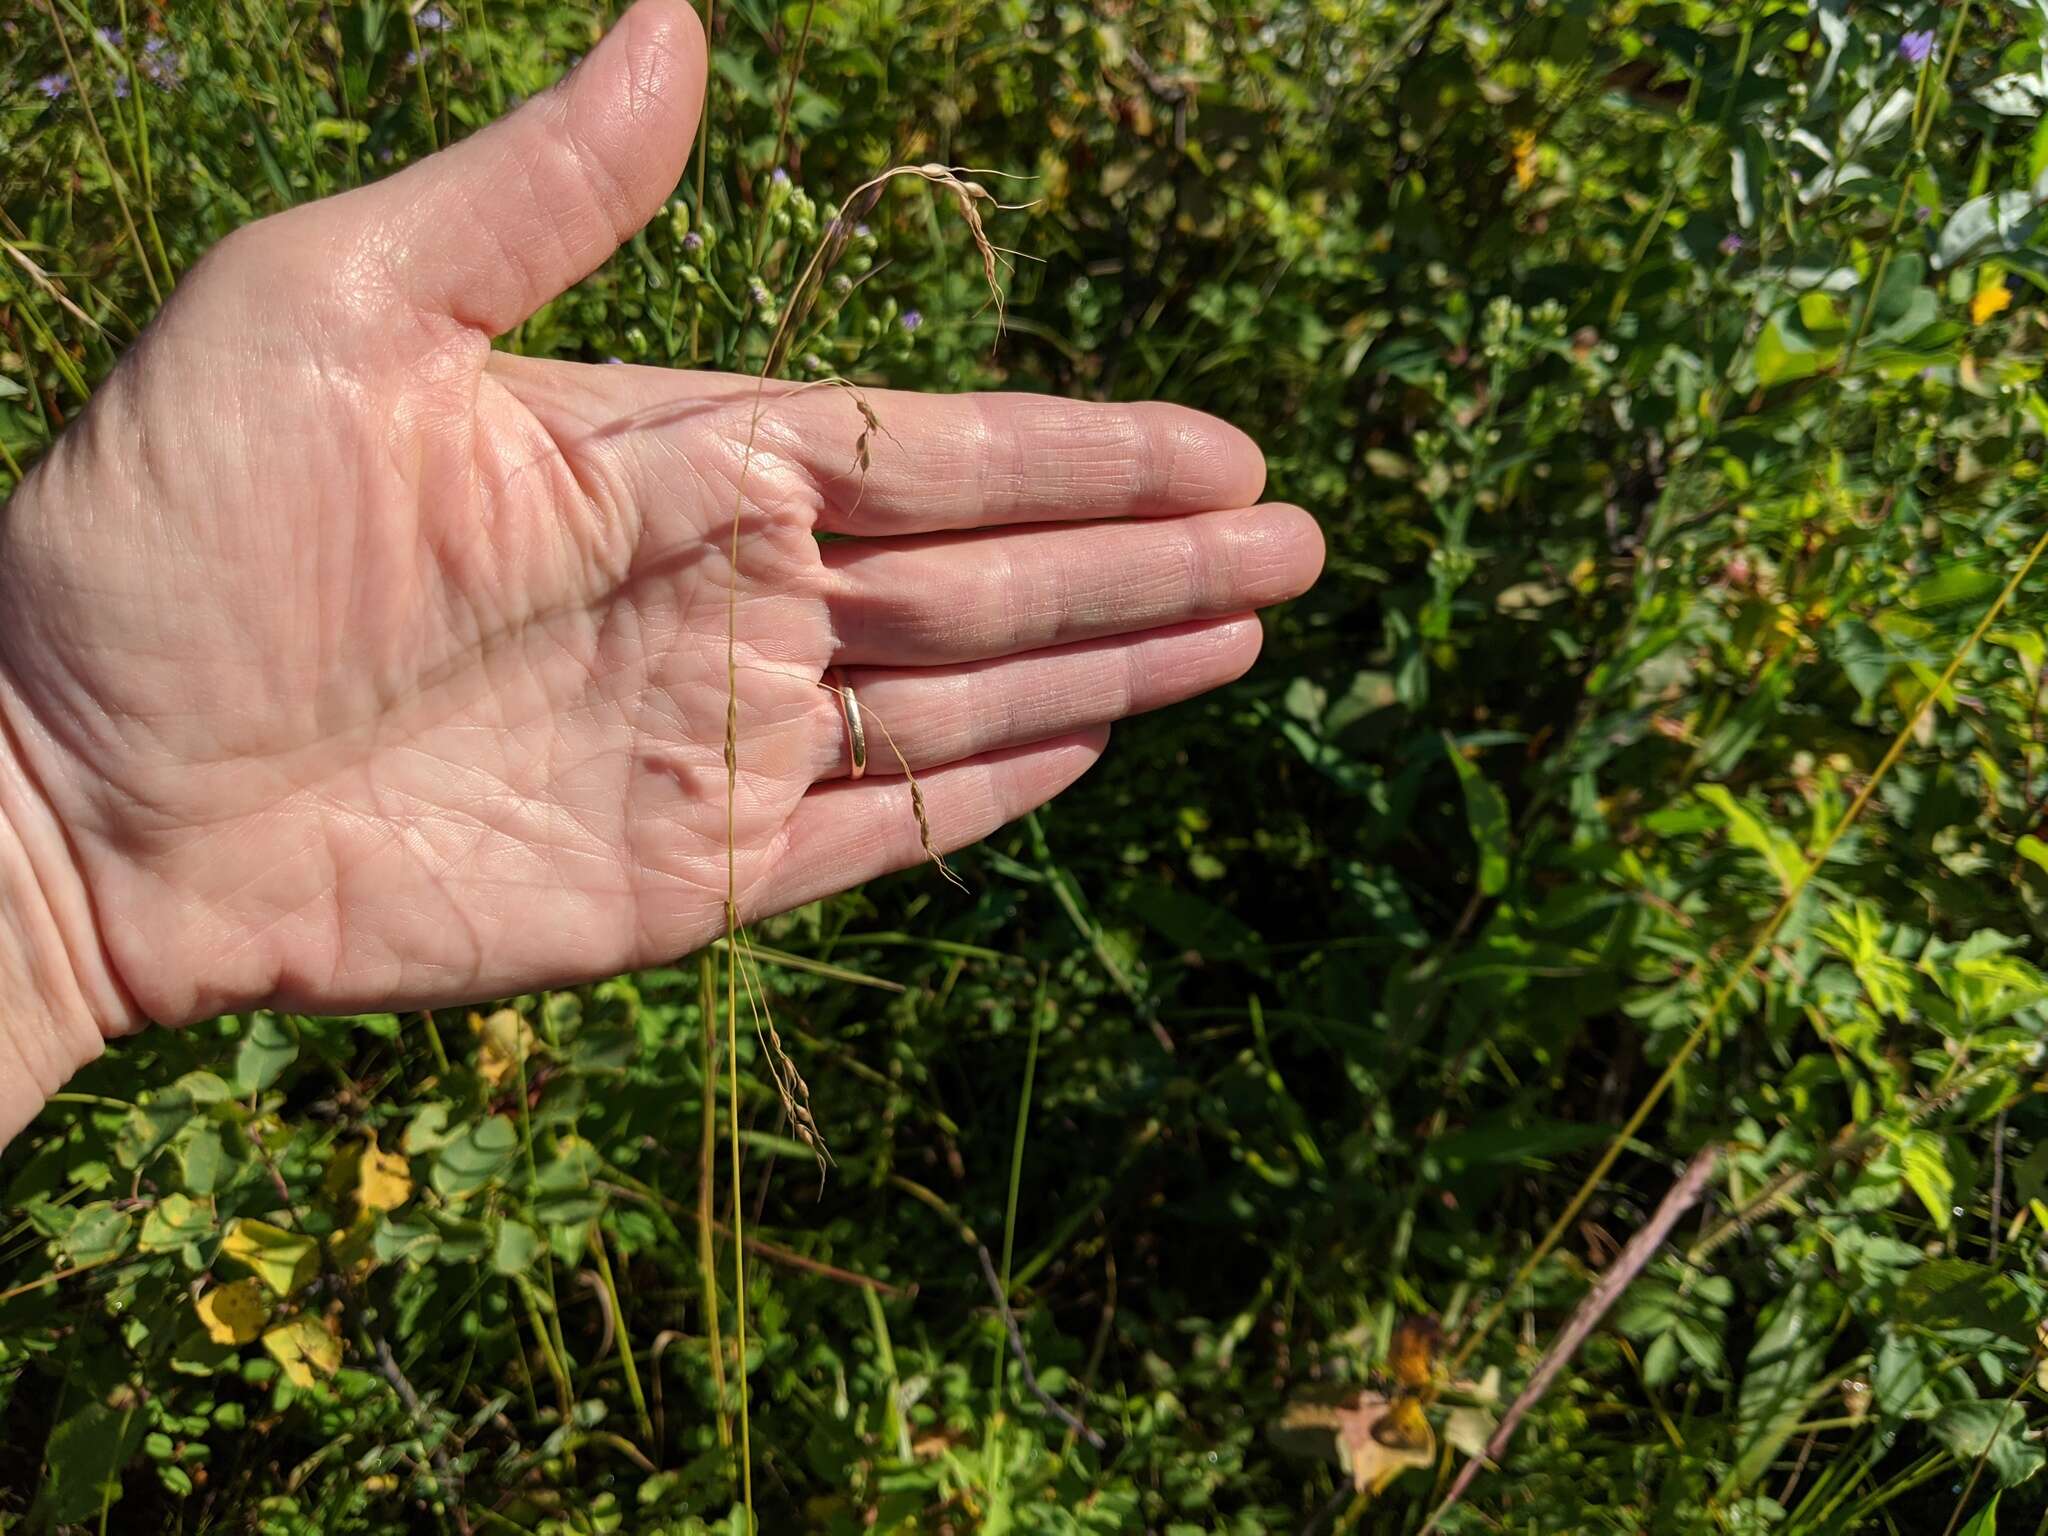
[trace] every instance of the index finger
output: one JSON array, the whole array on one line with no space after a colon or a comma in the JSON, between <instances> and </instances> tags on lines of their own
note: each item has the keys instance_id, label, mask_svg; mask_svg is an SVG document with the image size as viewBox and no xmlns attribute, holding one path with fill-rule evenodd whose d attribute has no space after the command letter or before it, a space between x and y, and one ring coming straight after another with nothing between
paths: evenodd
<instances>
[{"instance_id":1,"label":"index finger","mask_svg":"<svg viewBox=\"0 0 2048 1536\"><path fill-rule=\"evenodd\" d=\"M777 449L800 463L820 492L819 530L865 536L934 532L1033 522L1164 516L1248 507L1258 501L1266 480L1263 454L1247 435L1219 419L1181 406L1162 403L1112 404L1020 393L946 395L814 388L776 400L763 418L764 431L774 431Z\"/></svg>"}]
</instances>

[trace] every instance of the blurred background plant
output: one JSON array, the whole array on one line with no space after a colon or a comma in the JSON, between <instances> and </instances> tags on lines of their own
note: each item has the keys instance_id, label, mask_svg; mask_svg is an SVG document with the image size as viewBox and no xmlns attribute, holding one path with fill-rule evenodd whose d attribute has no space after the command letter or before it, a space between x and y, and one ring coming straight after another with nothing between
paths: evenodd
<instances>
[{"instance_id":1,"label":"blurred background plant","mask_svg":"<svg viewBox=\"0 0 2048 1536\"><path fill-rule=\"evenodd\" d=\"M824 1188L743 1040L749 1353L733 1353L727 1190L699 1185L707 1099L696 965L438 1018L253 1016L127 1042L74 1083L0 1163L0 1527L296 1532L741 1530L729 1419L745 1375L765 1531L1418 1531L1571 1312L1697 1152L1724 1148L1710 1191L1440 1527L1465 1532L2041 1531L2048 1130L2041 1058L2048 853L2041 534L2048 6L2015 4L995 0L995 4L717 3L704 175L600 274L506 339L518 351L751 371L836 200L887 164L935 161L1028 176L990 234L1018 252L1001 338L977 267L928 191L897 191L870 213L784 370L925 388L1007 387L1184 401L1238 421L1269 447L1273 490L1325 519L1330 576L1269 626L1265 661L1241 686L1133 726L1080 789L960 860L968 893L916 872L763 925L765 982L840 1166ZM484 123L588 49L603 19L563 0L178 5L37 0L0 21L0 487L36 458L206 245L248 219L376 176ZM999 1293L1044 1395L1083 1418L1102 1448L1051 1414L1013 1358Z\"/></svg>"}]
</instances>

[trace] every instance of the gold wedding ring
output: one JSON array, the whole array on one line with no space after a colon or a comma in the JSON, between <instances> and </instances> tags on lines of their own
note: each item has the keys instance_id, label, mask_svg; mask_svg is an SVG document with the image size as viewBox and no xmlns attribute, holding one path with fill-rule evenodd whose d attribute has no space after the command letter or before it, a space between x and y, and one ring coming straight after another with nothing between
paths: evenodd
<instances>
[{"instance_id":1,"label":"gold wedding ring","mask_svg":"<svg viewBox=\"0 0 2048 1536\"><path fill-rule=\"evenodd\" d=\"M843 671L835 673L836 688L847 733L849 780L858 780L865 775L867 764L867 747L863 717L857 695Z\"/></svg>"}]
</instances>

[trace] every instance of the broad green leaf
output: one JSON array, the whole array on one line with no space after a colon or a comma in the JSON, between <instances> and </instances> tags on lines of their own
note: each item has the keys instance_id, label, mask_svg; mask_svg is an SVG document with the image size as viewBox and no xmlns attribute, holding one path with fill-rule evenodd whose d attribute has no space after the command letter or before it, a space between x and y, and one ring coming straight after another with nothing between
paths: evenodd
<instances>
[{"instance_id":1,"label":"broad green leaf","mask_svg":"<svg viewBox=\"0 0 2048 1536\"><path fill-rule=\"evenodd\" d=\"M204 1197L216 1193L232 1175L233 1165L228 1157L219 1130L210 1123L190 1127L179 1143L177 1153L186 1187L191 1194Z\"/></svg>"},{"instance_id":2,"label":"broad green leaf","mask_svg":"<svg viewBox=\"0 0 2048 1536\"><path fill-rule=\"evenodd\" d=\"M1950 269L1984 255L2018 249L2026 244L2041 220L2034 210L2034 200L2027 191L2007 191L1974 197L1959 207L1942 228L1931 263L1938 270Z\"/></svg>"},{"instance_id":3,"label":"broad green leaf","mask_svg":"<svg viewBox=\"0 0 2048 1536\"><path fill-rule=\"evenodd\" d=\"M195 1202L181 1192L164 1195L150 1210L144 1220L137 1246L144 1252L164 1252L176 1250L211 1235L215 1229L214 1214L208 1207Z\"/></svg>"},{"instance_id":4,"label":"broad green leaf","mask_svg":"<svg viewBox=\"0 0 2048 1536\"><path fill-rule=\"evenodd\" d=\"M69 1265L93 1264L109 1260L126 1251L134 1228L133 1216L108 1202L94 1202L80 1208L58 1243Z\"/></svg>"},{"instance_id":5,"label":"broad green leaf","mask_svg":"<svg viewBox=\"0 0 2048 1536\"><path fill-rule=\"evenodd\" d=\"M435 1190L445 1197L455 1198L476 1192L489 1183L510 1163L518 1145L518 1132L509 1117L494 1115L466 1128L437 1152L429 1178Z\"/></svg>"},{"instance_id":6,"label":"broad green leaf","mask_svg":"<svg viewBox=\"0 0 2048 1536\"><path fill-rule=\"evenodd\" d=\"M1496 896L1506 887L1509 871L1509 816L1505 797L1446 735L1445 750L1457 773L1464 793L1469 828L1480 858L1479 885L1483 894Z\"/></svg>"},{"instance_id":7,"label":"broad green leaf","mask_svg":"<svg viewBox=\"0 0 2048 1536\"><path fill-rule=\"evenodd\" d=\"M2027 1345L2033 1341L2033 1318L2029 1304L2012 1277L1990 1266L1965 1260L1946 1258L1922 1262L1905 1277L1898 1290L1898 1314L1918 1327L1935 1331L1969 1328L1986 1330Z\"/></svg>"},{"instance_id":8,"label":"broad green leaf","mask_svg":"<svg viewBox=\"0 0 2048 1536\"><path fill-rule=\"evenodd\" d=\"M1964 1467L1983 1459L2005 1487L2014 1486L2032 1476L2048 1458L2040 1447L2022 1438L2028 1420L2022 1403L1981 1400L1948 1404L1930 1420L1930 1428Z\"/></svg>"},{"instance_id":9,"label":"broad green leaf","mask_svg":"<svg viewBox=\"0 0 2048 1536\"><path fill-rule=\"evenodd\" d=\"M1946 1231L1951 1224L1954 1192L1954 1177L1949 1165L1945 1140L1932 1132L1914 1130L1898 1138L1903 1177L1940 1229Z\"/></svg>"},{"instance_id":10,"label":"broad green leaf","mask_svg":"<svg viewBox=\"0 0 2048 1536\"><path fill-rule=\"evenodd\" d=\"M47 1473L41 1480L29 1520L38 1528L99 1521L102 1511L122 1497L121 1470L146 1431L148 1420L134 1409L117 1409L95 1400L64 1418L54 1426L42 1451Z\"/></svg>"},{"instance_id":11,"label":"broad green leaf","mask_svg":"<svg viewBox=\"0 0 2048 1536\"><path fill-rule=\"evenodd\" d=\"M507 1219L499 1227L493 1248L492 1267L500 1274L523 1274L530 1271L544 1246L543 1238L534 1229L521 1222Z\"/></svg>"},{"instance_id":12,"label":"broad green leaf","mask_svg":"<svg viewBox=\"0 0 2048 1536\"><path fill-rule=\"evenodd\" d=\"M1811 377L1832 365L1839 355L1839 346L1819 344L1796 325L1796 319L1787 313L1772 317L1760 333L1754 352L1753 365L1758 385L1765 387Z\"/></svg>"},{"instance_id":13,"label":"broad green leaf","mask_svg":"<svg viewBox=\"0 0 2048 1536\"><path fill-rule=\"evenodd\" d=\"M296 1058L298 1047L296 1040L279 1016L268 1012L260 1012L252 1016L237 1051L235 1069L237 1089L245 1096L270 1086Z\"/></svg>"}]
</instances>

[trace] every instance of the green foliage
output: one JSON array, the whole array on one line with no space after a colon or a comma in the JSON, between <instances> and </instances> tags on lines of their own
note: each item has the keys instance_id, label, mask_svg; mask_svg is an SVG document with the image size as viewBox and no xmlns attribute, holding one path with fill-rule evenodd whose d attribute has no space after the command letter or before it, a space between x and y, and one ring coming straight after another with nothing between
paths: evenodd
<instances>
[{"instance_id":1,"label":"green foliage","mask_svg":"<svg viewBox=\"0 0 2048 1536\"><path fill-rule=\"evenodd\" d=\"M823 1190L742 1039L750 1351L732 1356L728 1191L697 1202L705 1053L694 968L511 1001L509 1019L247 1017L122 1043L10 1149L0 1176L0 1522L197 1531L738 1531L722 1428L746 1378L764 1530L1417 1531L1443 1482L1412 1472L1354 1511L1334 1467L1288 1459L1265 1436L1288 1401L1369 1381L1403 1312L1436 1312L1458 1345L1727 982L1738 990L1656 1114L1429 1410L1438 1426L1520 1389L1559 1324L1700 1145L1731 1147L1707 1217L1657 1256L1444 1528L1460 1532L2030 1530L2039 1518L2048 1105L2039 1093L2048 899L2041 572L1942 679L2040 536L2048 11L2033 5L1503 3L795 4L720 4L705 185L504 344L561 357L753 368L837 197L892 162L939 160L1025 176L991 235L1019 252L1001 341L976 266L924 190L893 190L851 246L786 371L930 388L1011 387L1180 399L1237 420L1269 446L1273 490L1323 517L1332 559L1323 588L1269 623L1265 662L1238 688L1123 731L1110 763L1057 806L961 860L969 894L911 874L766 924L768 992L840 1165ZM184 7L92 14L64 2L0 20L0 476L39 453L206 245L249 218L383 174L532 94L593 41L592 17L555 0ZM1012 1359L969 1238L1015 1237L1009 1302L1040 1385L1106 1438L1099 1454L1046 1414ZM782 181L770 176L795 39L809 29ZM1013 1229L1006 1227L1019 1081L1036 1050ZM1788 896L1787 919L1747 975L1728 970ZM720 1261L707 1297L696 1223L708 1208Z\"/></svg>"}]
</instances>

